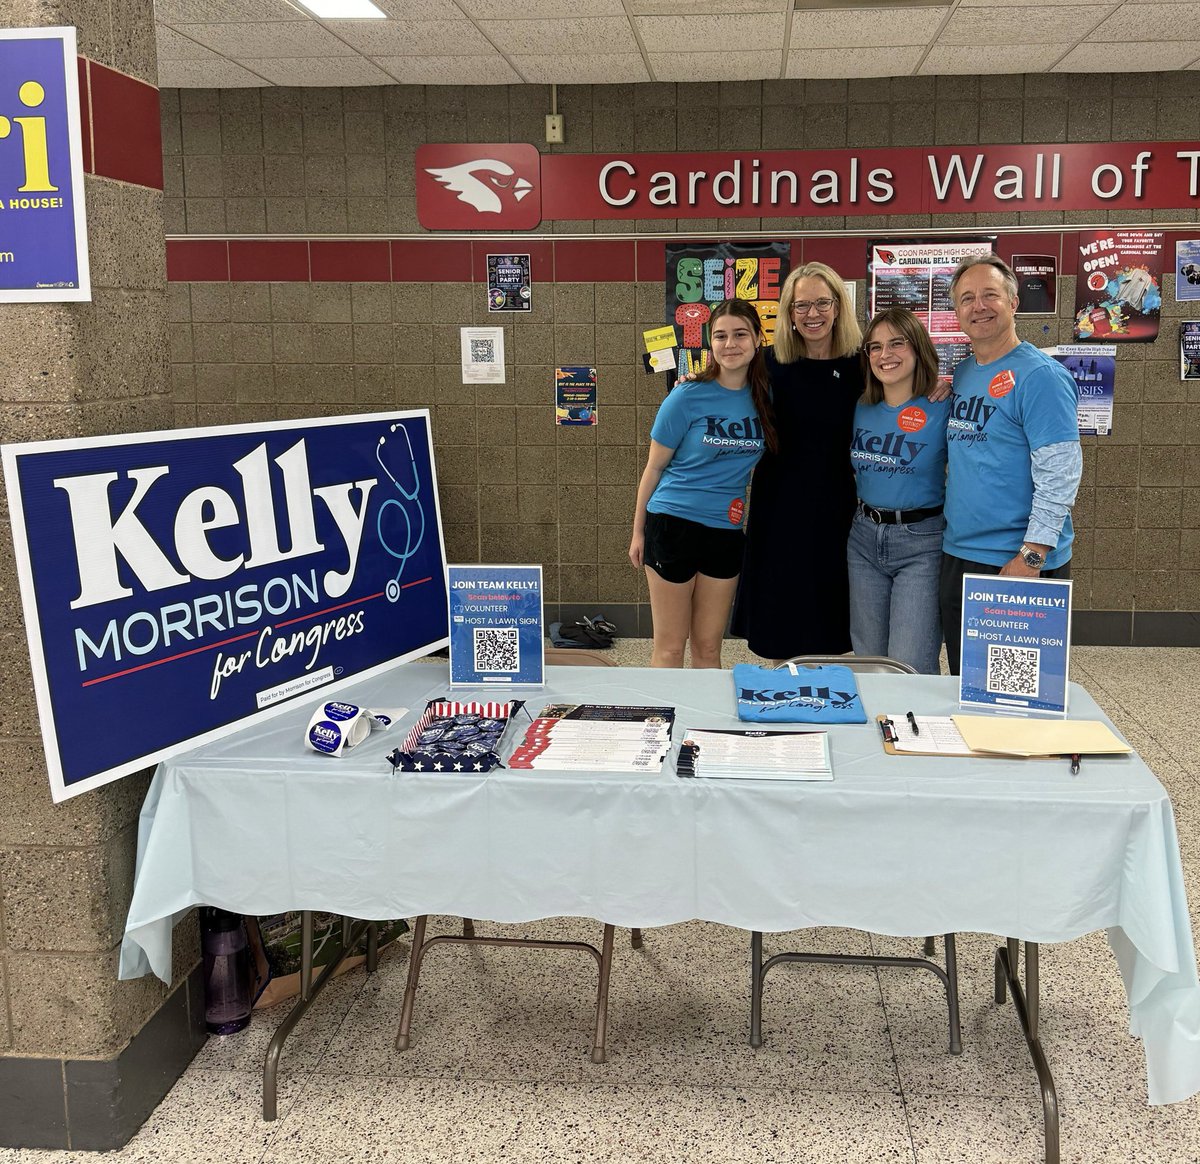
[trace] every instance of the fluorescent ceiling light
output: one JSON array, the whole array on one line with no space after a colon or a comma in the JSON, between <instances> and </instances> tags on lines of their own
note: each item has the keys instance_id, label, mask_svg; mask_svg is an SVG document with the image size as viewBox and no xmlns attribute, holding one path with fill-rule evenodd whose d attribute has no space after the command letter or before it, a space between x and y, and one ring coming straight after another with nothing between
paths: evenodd
<instances>
[{"instance_id":1,"label":"fluorescent ceiling light","mask_svg":"<svg viewBox=\"0 0 1200 1164\"><path fill-rule=\"evenodd\" d=\"M369 0L295 0L299 5L320 19L386 19L388 15Z\"/></svg>"}]
</instances>

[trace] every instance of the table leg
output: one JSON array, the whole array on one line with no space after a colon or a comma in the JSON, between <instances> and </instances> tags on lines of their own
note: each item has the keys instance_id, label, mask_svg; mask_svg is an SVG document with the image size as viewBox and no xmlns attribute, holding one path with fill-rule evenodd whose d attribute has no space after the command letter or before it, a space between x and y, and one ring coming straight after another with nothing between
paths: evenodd
<instances>
[{"instance_id":1,"label":"table leg","mask_svg":"<svg viewBox=\"0 0 1200 1164\"><path fill-rule=\"evenodd\" d=\"M756 1048L762 1045L761 1026L761 1007L763 983L762 960L762 932L753 930L751 937L751 1016L750 1045Z\"/></svg>"},{"instance_id":2,"label":"table leg","mask_svg":"<svg viewBox=\"0 0 1200 1164\"><path fill-rule=\"evenodd\" d=\"M595 1029L591 1059L595 1063L606 1063L606 1038L608 993L614 941L614 926L607 923L604 927L599 973Z\"/></svg>"},{"instance_id":3,"label":"table leg","mask_svg":"<svg viewBox=\"0 0 1200 1164\"><path fill-rule=\"evenodd\" d=\"M1014 1010L1021 1026L1038 1079L1043 1109L1045 1164L1060 1164L1060 1132L1058 1099L1053 1079L1039 1038L1039 987L1038 944L1027 942L1025 946L1026 968L1026 983L1023 989L1017 973L1016 963L1011 952L1019 940L1010 938L996 952L997 1001L1004 1002L1002 979L1011 994Z\"/></svg>"},{"instance_id":4,"label":"table leg","mask_svg":"<svg viewBox=\"0 0 1200 1164\"><path fill-rule=\"evenodd\" d=\"M399 1051L407 1050L409 1045L409 1032L415 1000L415 996L424 949L424 938L427 920L427 915L420 915L416 920L414 925L409 967L402 1007L401 1021L395 1044ZM464 918L464 928L468 923Z\"/></svg>"},{"instance_id":5,"label":"table leg","mask_svg":"<svg viewBox=\"0 0 1200 1164\"><path fill-rule=\"evenodd\" d=\"M361 922L353 927L339 955L324 967L314 983L311 978L313 966L313 929L311 912L302 912L301 938L301 995L272 1037L265 1056L263 1078L263 1119L272 1122L277 1116L277 1086L279 1066L284 1043L299 1021L315 1002L327 983L334 976L344 960L373 923ZM304 983L306 966L309 982Z\"/></svg>"},{"instance_id":6,"label":"table leg","mask_svg":"<svg viewBox=\"0 0 1200 1164\"><path fill-rule=\"evenodd\" d=\"M631 947L636 950L643 949L643 940L641 928L633 928L631 931Z\"/></svg>"}]
</instances>

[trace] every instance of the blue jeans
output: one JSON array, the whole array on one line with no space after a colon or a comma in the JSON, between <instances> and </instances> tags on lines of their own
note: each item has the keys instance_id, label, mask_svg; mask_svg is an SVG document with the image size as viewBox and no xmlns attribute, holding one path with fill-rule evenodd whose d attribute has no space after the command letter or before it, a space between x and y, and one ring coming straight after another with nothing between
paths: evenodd
<instances>
[{"instance_id":1,"label":"blue jeans","mask_svg":"<svg viewBox=\"0 0 1200 1164\"><path fill-rule=\"evenodd\" d=\"M944 515L935 515L909 525L876 524L860 512L853 518L848 543L850 631L854 652L860 655L884 655L906 663L921 673L938 674L942 636L939 608L939 582Z\"/></svg>"}]
</instances>

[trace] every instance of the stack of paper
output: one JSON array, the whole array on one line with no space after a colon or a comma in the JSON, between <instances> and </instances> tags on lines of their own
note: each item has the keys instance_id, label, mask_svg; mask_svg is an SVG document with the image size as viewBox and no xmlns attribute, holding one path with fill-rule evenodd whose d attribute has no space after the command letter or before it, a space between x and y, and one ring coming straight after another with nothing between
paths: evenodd
<instances>
[{"instance_id":1,"label":"stack of paper","mask_svg":"<svg viewBox=\"0 0 1200 1164\"><path fill-rule=\"evenodd\" d=\"M668 750L675 712L673 707L600 705L554 705L544 708L508 761L512 769L612 771L658 771Z\"/></svg>"},{"instance_id":2,"label":"stack of paper","mask_svg":"<svg viewBox=\"0 0 1200 1164\"><path fill-rule=\"evenodd\" d=\"M833 779L827 733L823 731L808 732L781 730L740 729L701 729L686 731L676 767L680 776L812 781Z\"/></svg>"}]
</instances>

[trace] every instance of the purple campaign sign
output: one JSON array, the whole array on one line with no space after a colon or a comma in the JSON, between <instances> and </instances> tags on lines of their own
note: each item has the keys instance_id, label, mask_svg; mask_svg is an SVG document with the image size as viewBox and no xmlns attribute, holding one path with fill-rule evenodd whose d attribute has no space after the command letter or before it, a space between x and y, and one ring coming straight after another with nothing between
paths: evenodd
<instances>
[{"instance_id":1,"label":"purple campaign sign","mask_svg":"<svg viewBox=\"0 0 1200 1164\"><path fill-rule=\"evenodd\" d=\"M82 153L75 32L74 28L0 29L0 302L89 301L90 285L83 193Z\"/></svg>"},{"instance_id":2,"label":"purple campaign sign","mask_svg":"<svg viewBox=\"0 0 1200 1164\"><path fill-rule=\"evenodd\" d=\"M317 692L323 700L344 685L448 643L446 573L428 411L421 411L10 445L1 450L43 738L54 800L62 800L284 709L289 700Z\"/></svg>"}]
</instances>

